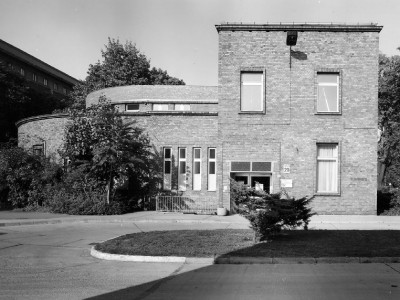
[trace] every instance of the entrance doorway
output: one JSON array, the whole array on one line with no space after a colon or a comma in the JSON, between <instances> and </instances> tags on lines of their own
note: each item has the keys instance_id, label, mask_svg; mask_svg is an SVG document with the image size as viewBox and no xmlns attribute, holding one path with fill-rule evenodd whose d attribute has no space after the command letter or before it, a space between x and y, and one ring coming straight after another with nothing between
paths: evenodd
<instances>
[{"instance_id":1,"label":"entrance doorway","mask_svg":"<svg viewBox=\"0 0 400 300\"><path fill-rule=\"evenodd\" d=\"M266 192L266 193L270 193L271 191L271 176L266 174L262 174L258 173L259 174L245 173L231 173L231 178L232 178L236 181L242 183L246 185L249 185L257 190L262 190Z\"/></svg>"}]
</instances>

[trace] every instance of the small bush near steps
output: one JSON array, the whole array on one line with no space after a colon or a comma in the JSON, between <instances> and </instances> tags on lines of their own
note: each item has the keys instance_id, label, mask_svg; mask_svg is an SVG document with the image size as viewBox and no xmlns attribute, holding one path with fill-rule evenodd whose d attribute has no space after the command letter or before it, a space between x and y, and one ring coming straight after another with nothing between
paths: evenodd
<instances>
[{"instance_id":1,"label":"small bush near steps","mask_svg":"<svg viewBox=\"0 0 400 300\"><path fill-rule=\"evenodd\" d=\"M287 194L283 195L280 193L272 194L268 194L263 191L258 191L246 185L231 180L231 198L235 204L237 211L246 217L251 222L251 227L255 233L255 241L264 241L269 239L284 229L294 229L302 225L306 231L311 217L314 214L309 207L312 198L304 197L297 199L288 196Z\"/></svg>"}]
</instances>

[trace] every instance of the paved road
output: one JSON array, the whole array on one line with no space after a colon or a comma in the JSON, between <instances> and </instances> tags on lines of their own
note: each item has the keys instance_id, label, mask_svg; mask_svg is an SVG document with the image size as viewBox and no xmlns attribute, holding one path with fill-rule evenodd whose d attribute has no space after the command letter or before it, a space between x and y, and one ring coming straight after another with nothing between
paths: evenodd
<instances>
[{"instance_id":1,"label":"paved road","mask_svg":"<svg viewBox=\"0 0 400 300\"><path fill-rule=\"evenodd\" d=\"M359 299L400 299L400 264L267 265L213 265L166 263L135 263L104 261L91 257L89 253L91 244L126 233L154 230L226 228L230 224L215 224L143 223L139 224L129 223L77 223L67 224L6 227L0 229L0 299L192 299Z\"/></svg>"}]
</instances>

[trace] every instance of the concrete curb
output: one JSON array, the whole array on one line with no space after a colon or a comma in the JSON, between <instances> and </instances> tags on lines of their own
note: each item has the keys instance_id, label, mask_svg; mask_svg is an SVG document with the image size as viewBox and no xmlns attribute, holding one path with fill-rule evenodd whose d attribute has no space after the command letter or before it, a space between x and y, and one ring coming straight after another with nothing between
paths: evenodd
<instances>
[{"instance_id":1,"label":"concrete curb","mask_svg":"<svg viewBox=\"0 0 400 300\"><path fill-rule=\"evenodd\" d=\"M0 223L0 227L16 226L37 225L49 224L72 223L98 223L102 222L113 223L179 223L183 224L187 223L196 224L205 224L209 223L220 224L233 224L248 225L243 223L223 221L209 220L151 220L147 219L143 220L132 220L126 219L128 220L118 219L62 219L64 220L56 219L48 220L42 220L20 221L16 221L6 222Z\"/></svg>"},{"instance_id":2,"label":"concrete curb","mask_svg":"<svg viewBox=\"0 0 400 300\"><path fill-rule=\"evenodd\" d=\"M188 257L162 256L150 256L128 255L111 254L95 250L94 245L89 253L93 256L100 259L118 261L143 262L174 263L199 264L334 264L375 263L400 263L400 257L322 257L318 258L308 257L231 257L204 257L206 258Z\"/></svg>"}]
</instances>

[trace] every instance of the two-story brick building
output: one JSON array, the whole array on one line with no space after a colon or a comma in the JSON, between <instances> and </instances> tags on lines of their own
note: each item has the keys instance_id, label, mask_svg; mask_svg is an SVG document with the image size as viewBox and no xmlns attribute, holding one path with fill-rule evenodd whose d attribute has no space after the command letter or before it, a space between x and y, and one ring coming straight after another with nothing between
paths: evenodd
<instances>
[{"instance_id":1,"label":"two-story brick building","mask_svg":"<svg viewBox=\"0 0 400 300\"><path fill-rule=\"evenodd\" d=\"M87 97L87 105L95 103L101 94L107 96L119 109L127 119L134 119L146 130L155 146L163 156L163 190L180 190L182 194L197 201L213 202L220 207L231 208L229 186L230 177L271 193L278 192L283 188L291 195L298 197L316 195L312 204L315 212L333 214L376 214L377 134L378 111L377 107L378 77L379 33L383 27L373 24L359 25L331 24L227 24L216 25L219 38L218 87L178 86L133 86L110 88L94 92ZM20 126L20 135L27 135L29 120Z\"/></svg>"}]
</instances>

